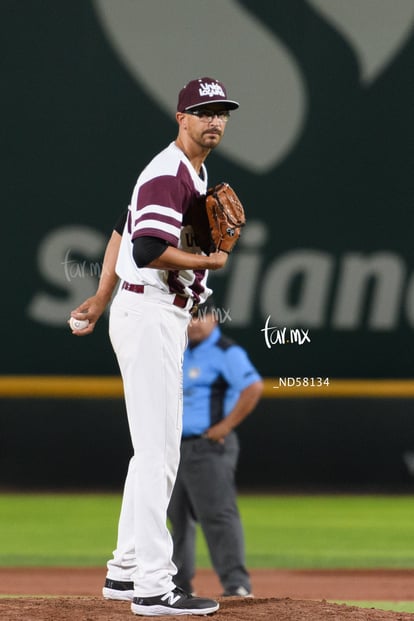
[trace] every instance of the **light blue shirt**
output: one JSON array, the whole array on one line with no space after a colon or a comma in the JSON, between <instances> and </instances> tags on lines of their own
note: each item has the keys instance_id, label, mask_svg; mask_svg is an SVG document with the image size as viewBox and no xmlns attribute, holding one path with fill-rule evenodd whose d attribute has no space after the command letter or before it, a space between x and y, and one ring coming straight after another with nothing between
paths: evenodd
<instances>
[{"instance_id":1,"label":"light blue shirt","mask_svg":"<svg viewBox=\"0 0 414 621\"><path fill-rule=\"evenodd\" d=\"M206 339L193 347L189 346L185 351L183 366L183 437L203 434L207 429L227 416L231 411L238 399L241 392L250 385L262 379L250 360L245 350L227 337L222 335L220 330L217 326Z\"/></svg>"}]
</instances>

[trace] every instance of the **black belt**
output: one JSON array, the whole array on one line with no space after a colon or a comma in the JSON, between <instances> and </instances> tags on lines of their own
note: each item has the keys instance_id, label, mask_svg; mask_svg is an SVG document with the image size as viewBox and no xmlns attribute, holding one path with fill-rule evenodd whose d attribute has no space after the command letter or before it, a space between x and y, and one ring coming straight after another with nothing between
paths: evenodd
<instances>
[{"instance_id":1,"label":"black belt","mask_svg":"<svg viewBox=\"0 0 414 621\"><path fill-rule=\"evenodd\" d=\"M143 295L145 286L136 284L131 284L125 281L124 281L122 285L122 289ZM176 294L172 301L172 304L180 308L185 308L187 304L188 298L180 295ZM195 312L194 310L195 306L194 304L191 310L191 313Z\"/></svg>"},{"instance_id":2,"label":"black belt","mask_svg":"<svg viewBox=\"0 0 414 621\"><path fill-rule=\"evenodd\" d=\"M201 439L205 437L202 435L190 435L181 438L181 441L185 442L185 441Z\"/></svg>"}]
</instances>

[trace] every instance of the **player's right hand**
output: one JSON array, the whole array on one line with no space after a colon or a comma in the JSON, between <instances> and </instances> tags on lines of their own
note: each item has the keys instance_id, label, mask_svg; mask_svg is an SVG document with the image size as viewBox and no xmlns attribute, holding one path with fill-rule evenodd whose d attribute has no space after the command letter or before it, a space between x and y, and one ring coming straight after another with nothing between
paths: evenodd
<instances>
[{"instance_id":1,"label":"player's right hand","mask_svg":"<svg viewBox=\"0 0 414 621\"><path fill-rule=\"evenodd\" d=\"M219 250L217 250L209 255L209 270L215 270L223 268L225 265L229 256L229 253Z\"/></svg>"},{"instance_id":2,"label":"player's right hand","mask_svg":"<svg viewBox=\"0 0 414 621\"><path fill-rule=\"evenodd\" d=\"M85 336L90 334L93 332L97 322L104 311L106 307L106 304L99 296L95 295L85 300L84 302L71 312L71 317L82 320L88 319L89 325L85 328L81 330L72 330L72 333L77 336Z\"/></svg>"}]
</instances>

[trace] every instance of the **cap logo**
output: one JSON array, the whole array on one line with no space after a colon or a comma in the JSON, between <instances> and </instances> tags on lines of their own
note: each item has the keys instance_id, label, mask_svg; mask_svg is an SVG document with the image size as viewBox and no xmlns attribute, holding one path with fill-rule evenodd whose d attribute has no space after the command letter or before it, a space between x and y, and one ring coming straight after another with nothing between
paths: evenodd
<instances>
[{"instance_id":1,"label":"cap logo","mask_svg":"<svg viewBox=\"0 0 414 621\"><path fill-rule=\"evenodd\" d=\"M201 83L199 90L199 92L200 96L204 96L213 97L218 95L222 97L226 97L226 96L220 84L216 83Z\"/></svg>"}]
</instances>

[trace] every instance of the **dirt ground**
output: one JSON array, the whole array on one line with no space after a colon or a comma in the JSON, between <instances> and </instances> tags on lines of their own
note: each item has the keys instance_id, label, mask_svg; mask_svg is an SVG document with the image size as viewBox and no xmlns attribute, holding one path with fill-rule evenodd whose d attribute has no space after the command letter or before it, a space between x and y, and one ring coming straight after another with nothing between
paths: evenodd
<instances>
[{"instance_id":1,"label":"dirt ground","mask_svg":"<svg viewBox=\"0 0 414 621\"><path fill-rule=\"evenodd\" d=\"M414 570L375 571L347 570L335 571L255 570L251 572L255 598L251 599L229 598L220 598L221 590L217 577L209 570L200 570L193 583L198 595L219 598L220 610L211 616L212 621L318 621L326 619L330 621L414 621L414 614L384 611L377 609L367 609L330 603L325 600L414 600ZM129 603L105 601L101 596L101 590L104 579L104 569L32 568L0 569L0 621L15 621L23 619L27 621L120 621L126 618L133 618ZM198 618L182 615L182 620ZM172 616L157 617L165 621Z\"/></svg>"}]
</instances>

